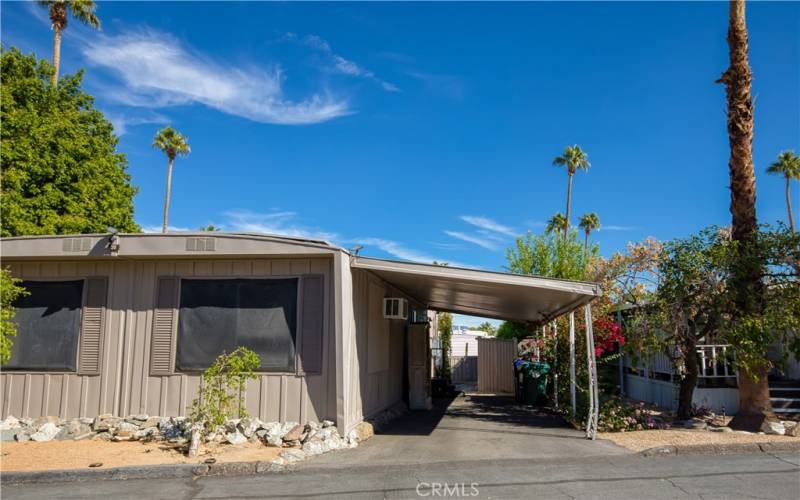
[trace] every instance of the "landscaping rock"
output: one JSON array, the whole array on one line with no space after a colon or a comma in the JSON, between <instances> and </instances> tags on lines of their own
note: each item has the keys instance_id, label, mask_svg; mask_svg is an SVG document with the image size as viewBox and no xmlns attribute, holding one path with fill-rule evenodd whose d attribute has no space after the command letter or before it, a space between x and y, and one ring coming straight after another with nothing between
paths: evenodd
<instances>
[{"instance_id":1,"label":"landscaping rock","mask_svg":"<svg viewBox=\"0 0 800 500\"><path fill-rule=\"evenodd\" d=\"M349 434L348 437L352 442L359 443L368 439L374 435L374 429L373 425L369 422L364 421L355 426Z\"/></svg>"},{"instance_id":2,"label":"landscaping rock","mask_svg":"<svg viewBox=\"0 0 800 500\"><path fill-rule=\"evenodd\" d=\"M724 426L720 427L708 427L708 430L713 432L728 433L732 433L733 431L730 427Z\"/></svg>"},{"instance_id":3,"label":"landscaping rock","mask_svg":"<svg viewBox=\"0 0 800 500\"><path fill-rule=\"evenodd\" d=\"M310 456L317 455L325 453L328 449L324 444L322 440L318 439L313 439L303 444L302 450L305 454Z\"/></svg>"},{"instance_id":4,"label":"landscaping rock","mask_svg":"<svg viewBox=\"0 0 800 500\"><path fill-rule=\"evenodd\" d=\"M108 431L113 428L117 428L122 422L122 419L108 415L102 415L95 418L92 425L92 429L97 432L101 432Z\"/></svg>"},{"instance_id":5,"label":"landscaping rock","mask_svg":"<svg viewBox=\"0 0 800 500\"><path fill-rule=\"evenodd\" d=\"M56 440L66 440L75 439L76 436L93 433L93 432L90 426L85 424L78 419L72 419L63 426L55 437Z\"/></svg>"},{"instance_id":6,"label":"landscaping rock","mask_svg":"<svg viewBox=\"0 0 800 500\"><path fill-rule=\"evenodd\" d=\"M34 441L40 442L44 442L52 440L59 432L59 428L55 424L51 422L47 422L42 425L38 428L37 432L31 434L30 439Z\"/></svg>"},{"instance_id":7,"label":"landscaping rock","mask_svg":"<svg viewBox=\"0 0 800 500\"><path fill-rule=\"evenodd\" d=\"M788 427L784 426L786 430L785 435L793 437L800 437L800 424L795 423L795 425Z\"/></svg>"},{"instance_id":8,"label":"landscaping rock","mask_svg":"<svg viewBox=\"0 0 800 500\"><path fill-rule=\"evenodd\" d=\"M28 441L31 439L29 434L27 432L19 431L14 437L17 442L23 442Z\"/></svg>"},{"instance_id":9,"label":"landscaping rock","mask_svg":"<svg viewBox=\"0 0 800 500\"><path fill-rule=\"evenodd\" d=\"M149 417L142 422L140 426L142 428L158 427L161 420L161 418L159 417Z\"/></svg>"},{"instance_id":10,"label":"landscaping rock","mask_svg":"<svg viewBox=\"0 0 800 500\"><path fill-rule=\"evenodd\" d=\"M777 435L785 435L786 430L783 424L780 422L764 421L760 429L760 431L766 434Z\"/></svg>"},{"instance_id":11,"label":"landscaping rock","mask_svg":"<svg viewBox=\"0 0 800 500\"><path fill-rule=\"evenodd\" d=\"M244 418L239 422L238 427L239 431L246 437L249 438L253 436L258 429L262 427L263 423L258 419Z\"/></svg>"},{"instance_id":12,"label":"landscaping rock","mask_svg":"<svg viewBox=\"0 0 800 500\"><path fill-rule=\"evenodd\" d=\"M233 445L243 444L243 443L247 442L247 438L241 433L237 431L226 434L226 438L227 442Z\"/></svg>"},{"instance_id":13,"label":"landscaping rock","mask_svg":"<svg viewBox=\"0 0 800 500\"><path fill-rule=\"evenodd\" d=\"M39 417L35 419L30 425L32 427L37 429L48 423L51 423L57 426L60 424L60 418L53 416L48 416L44 417Z\"/></svg>"},{"instance_id":14,"label":"landscaping rock","mask_svg":"<svg viewBox=\"0 0 800 500\"><path fill-rule=\"evenodd\" d=\"M109 441L111 440L112 436L109 432L100 432L95 435L92 439L96 440Z\"/></svg>"},{"instance_id":15,"label":"landscaping rock","mask_svg":"<svg viewBox=\"0 0 800 500\"><path fill-rule=\"evenodd\" d=\"M335 423L333 421L329 420L323 420L322 423L322 427L324 428L331 427L335 426Z\"/></svg>"},{"instance_id":16,"label":"landscaping rock","mask_svg":"<svg viewBox=\"0 0 800 500\"><path fill-rule=\"evenodd\" d=\"M20 433L20 429L16 428L11 428L13 429L8 429L0 430L0 441L5 442L10 441L14 441L16 438L16 434Z\"/></svg>"},{"instance_id":17,"label":"landscaping rock","mask_svg":"<svg viewBox=\"0 0 800 500\"><path fill-rule=\"evenodd\" d=\"M695 429L699 430L706 429L708 426L706 422L702 420L694 419L686 420L683 424L684 428L689 429Z\"/></svg>"},{"instance_id":18,"label":"landscaping rock","mask_svg":"<svg viewBox=\"0 0 800 500\"><path fill-rule=\"evenodd\" d=\"M10 415L0 423L0 431L5 431L15 429L20 429L21 425L20 421L12 415Z\"/></svg>"},{"instance_id":19,"label":"landscaping rock","mask_svg":"<svg viewBox=\"0 0 800 500\"><path fill-rule=\"evenodd\" d=\"M284 442L296 441L300 440L304 430L304 426L296 424L282 437Z\"/></svg>"},{"instance_id":20,"label":"landscaping rock","mask_svg":"<svg viewBox=\"0 0 800 500\"><path fill-rule=\"evenodd\" d=\"M159 430L162 436L166 439L176 439L182 436L183 432L178 423L175 422L171 419L162 419L159 423Z\"/></svg>"}]
</instances>

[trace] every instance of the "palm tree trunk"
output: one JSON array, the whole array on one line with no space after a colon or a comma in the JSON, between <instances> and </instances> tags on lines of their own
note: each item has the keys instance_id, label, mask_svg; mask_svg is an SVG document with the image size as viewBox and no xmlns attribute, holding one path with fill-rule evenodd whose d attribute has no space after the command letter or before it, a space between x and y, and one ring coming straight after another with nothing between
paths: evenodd
<instances>
[{"instance_id":1,"label":"palm tree trunk","mask_svg":"<svg viewBox=\"0 0 800 500\"><path fill-rule=\"evenodd\" d=\"M728 38L730 65L719 80L726 85L727 107L727 126L730 144L730 159L729 164L731 199L730 210L732 214L732 238L739 243L737 260L730 286L735 290L736 314L740 317L759 315L763 310L763 291L760 278L762 269L758 256L754 255L757 226L755 202L756 190L752 151L754 120L751 86L752 74L748 59L748 36L746 24L744 0L730 0ZM769 399L766 366L749 370L741 370L739 380L739 391L740 405L738 414L731 423L732 427L748 430L758 430L766 419L775 419Z\"/></svg>"},{"instance_id":2,"label":"palm tree trunk","mask_svg":"<svg viewBox=\"0 0 800 500\"><path fill-rule=\"evenodd\" d=\"M795 227L793 219L793 215L791 203L790 190L790 177L785 175L786 183L786 199L788 214L788 219L790 228L793 234L795 231Z\"/></svg>"},{"instance_id":3,"label":"palm tree trunk","mask_svg":"<svg viewBox=\"0 0 800 500\"><path fill-rule=\"evenodd\" d=\"M60 53L62 33L62 29L58 26L53 26L54 34L53 57L53 64L54 70L51 79L51 84L53 87L57 86L60 64Z\"/></svg>"},{"instance_id":4,"label":"palm tree trunk","mask_svg":"<svg viewBox=\"0 0 800 500\"><path fill-rule=\"evenodd\" d=\"M171 182L173 167L174 158L168 158L168 167L166 183L166 188L163 221L162 233L168 233L168 216L170 203L171 191Z\"/></svg>"},{"instance_id":5,"label":"palm tree trunk","mask_svg":"<svg viewBox=\"0 0 800 500\"><path fill-rule=\"evenodd\" d=\"M585 232L585 253L588 257L588 249L590 232L591 231L587 230Z\"/></svg>"},{"instance_id":6,"label":"palm tree trunk","mask_svg":"<svg viewBox=\"0 0 800 500\"><path fill-rule=\"evenodd\" d=\"M573 174L568 171L568 181L567 202L565 219L564 228L564 235L565 241L568 234L570 222L571 193L572 188L572 184Z\"/></svg>"}]
</instances>

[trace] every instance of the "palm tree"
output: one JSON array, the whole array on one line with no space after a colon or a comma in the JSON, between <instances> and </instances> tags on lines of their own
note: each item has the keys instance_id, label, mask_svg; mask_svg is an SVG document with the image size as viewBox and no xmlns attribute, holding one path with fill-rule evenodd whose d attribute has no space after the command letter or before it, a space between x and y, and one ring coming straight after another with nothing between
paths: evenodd
<instances>
[{"instance_id":1,"label":"palm tree","mask_svg":"<svg viewBox=\"0 0 800 500\"><path fill-rule=\"evenodd\" d=\"M170 203L171 189L171 181L174 161L177 155L186 156L191 152L188 142L188 138L182 135L170 126L167 126L156 133L152 146L162 151L167 155L168 163L165 200L162 232L166 233L168 229L168 215Z\"/></svg>"},{"instance_id":2,"label":"palm tree","mask_svg":"<svg viewBox=\"0 0 800 500\"><path fill-rule=\"evenodd\" d=\"M600 221L598 216L595 212L591 212L583 215L580 219L579 223L579 227L584 230L585 234L585 250L588 255L589 241L589 237L591 232L600 228Z\"/></svg>"},{"instance_id":3,"label":"palm tree","mask_svg":"<svg viewBox=\"0 0 800 500\"><path fill-rule=\"evenodd\" d=\"M730 65L717 82L725 84L727 104L727 125L730 147L729 171L731 200L730 209L732 216L732 240L737 243L737 260L729 287L734 291L735 315L738 319L761 315L763 309L762 264L756 253L757 236L756 199L756 188L752 149L752 142L754 126L754 111L751 90L752 74L748 58L748 34L746 25L744 0L729 0L729 22L727 38L729 49ZM762 367L740 371L739 384L740 408L730 426L740 429L758 430L764 421L776 419L769 398L767 362Z\"/></svg>"},{"instance_id":4,"label":"palm tree","mask_svg":"<svg viewBox=\"0 0 800 500\"><path fill-rule=\"evenodd\" d=\"M579 168L588 171L590 165L587 154L577 145L571 146L567 146L563 155L556 157L553 161L553 165L558 166L566 166L568 175L568 187L567 196L566 217L565 215L566 223L563 229L565 237L566 237L569 226L571 203L571 196L573 176Z\"/></svg>"},{"instance_id":5,"label":"palm tree","mask_svg":"<svg viewBox=\"0 0 800 500\"><path fill-rule=\"evenodd\" d=\"M70 12L74 18L93 28L100 28L100 23L99 18L95 15L96 6L95 2L91 0L37 0L41 6L48 8L54 34L53 57L54 72L51 78L52 87L57 85L60 63L60 53L62 33L67 25L68 17L67 13Z\"/></svg>"},{"instance_id":6,"label":"palm tree","mask_svg":"<svg viewBox=\"0 0 800 500\"><path fill-rule=\"evenodd\" d=\"M786 181L785 192L789 225L792 232L795 232L795 228L790 198L790 183L791 179L800 180L800 156L796 155L793 151L785 151L779 154L779 158L768 167L767 173L774 174L783 175Z\"/></svg>"},{"instance_id":7,"label":"palm tree","mask_svg":"<svg viewBox=\"0 0 800 500\"><path fill-rule=\"evenodd\" d=\"M567 222L565 217L562 213L558 212L547 221L545 232L546 234L550 234L556 231L564 231L567 226Z\"/></svg>"}]
</instances>

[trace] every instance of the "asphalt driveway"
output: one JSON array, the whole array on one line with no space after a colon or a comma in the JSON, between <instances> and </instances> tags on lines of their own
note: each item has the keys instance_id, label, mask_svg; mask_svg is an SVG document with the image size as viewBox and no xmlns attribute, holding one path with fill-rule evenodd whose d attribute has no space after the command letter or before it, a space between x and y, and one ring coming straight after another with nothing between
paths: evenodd
<instances>
[{"instance_id":1,"label":"asphalt driveway","mask_svg":"<svg viewBox=\"0 0 800 500\"><path fill-rule=\"evenodd\" d=\"M590 441L586 439L584 433L571 427L560 417L544 411L516 404L512 397L476 395L463 395L451 400L436 400L432 411L415 411L395 420L384 430L355 449L324 455L299 464L296 468L340 467L390 464L394 465L445 462L466 462L480 460L500 460L517 459L542 461L583 457L626 455L631 453L605 440Z\"/></svg>"}]
</instances>

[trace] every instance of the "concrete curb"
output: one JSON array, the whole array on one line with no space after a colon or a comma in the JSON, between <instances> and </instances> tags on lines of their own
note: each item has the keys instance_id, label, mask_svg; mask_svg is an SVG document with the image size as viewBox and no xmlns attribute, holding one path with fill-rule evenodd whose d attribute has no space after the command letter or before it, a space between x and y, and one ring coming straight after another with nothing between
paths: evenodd
<instances>
[{"instance_id":1,"label":"concrete curb","mask_svg":"<svg viewBox=\"0 0 800 500\"><path fill-rule=\"evenodd\" d=\"M260 474L284 471L286 467L263 461L253 461L251 462L232 462L209 464L174 464L109 468L75 469L68 469L45 471L19 472L4 472L0 477L3 484L52 483L59 482L74 482L108 480L148 479L177 478L188 478L206 476L230 476Z\"/></svg>"},{"instance_id":2,"label":"concrete curb","mask_svg":"<svg viewBox=\"0 0 800 500\"><path fill-rule=\"evenodd\" d=\"M736 454L749 453L800 453L800 441L794 442L779 442L774 441L770 442L733 443L715 444L683 445L669 445L650 448L638 453L645 457L684 455Z\"/></svg>"}]
</instances>

